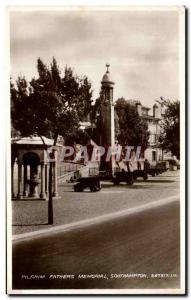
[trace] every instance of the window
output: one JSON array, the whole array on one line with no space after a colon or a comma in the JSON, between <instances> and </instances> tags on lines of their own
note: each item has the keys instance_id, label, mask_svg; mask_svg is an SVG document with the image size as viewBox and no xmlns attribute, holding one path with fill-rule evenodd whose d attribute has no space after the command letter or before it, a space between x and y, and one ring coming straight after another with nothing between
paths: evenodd
<instances>
[{"instance_id":1,"label":"window","mask_svg":"<svg viewBox=\"0 0 191 300\"><path fill-rule=\"evenodd\" d=\"M156 144L158 139L158 135L156 134L151 134L150 137L150 143L152 144Z\"/></svg>"},{"instance_id":2,"label":"window","mask_svg":"<svg viewBox=\"0 0 191 300\"><path fill-rule=\"evenodd\" d=\"M142 115L144 116L148 116L148 110L142 108Z\"/></svg>"},{"instance_id":3,"label":"window","mask_svg":"<svg viewBox=\"0 0 191 300\"><path fill-rule=\"evenodd\" d=\"M152 161L156 161L156 151L152 151Z\"/></svg>"}]
</instances>

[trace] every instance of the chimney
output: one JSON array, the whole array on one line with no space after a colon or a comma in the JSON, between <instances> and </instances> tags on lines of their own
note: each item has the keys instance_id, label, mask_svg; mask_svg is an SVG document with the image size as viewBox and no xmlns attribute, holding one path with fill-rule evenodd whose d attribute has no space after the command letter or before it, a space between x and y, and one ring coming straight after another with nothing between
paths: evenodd
<instances>
[{"instance_id":1,"label":"chimney","mask_svg":"<svg viewBox=\"0 0 191 300\"><path fill-rule=\"evenodd\" d=\"M137 111L139 116L143 115L142 114L142 106L140 102L139 101L136 105Z\"/></svg>"}]
</instances>

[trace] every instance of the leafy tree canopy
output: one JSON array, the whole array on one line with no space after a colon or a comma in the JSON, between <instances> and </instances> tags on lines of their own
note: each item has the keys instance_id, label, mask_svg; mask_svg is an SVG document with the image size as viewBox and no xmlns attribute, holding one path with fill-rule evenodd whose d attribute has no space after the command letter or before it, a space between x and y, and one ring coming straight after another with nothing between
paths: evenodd
<instances>
[{"instance_id":1,"label":"leafy tree canopy","mask_svg":"<svg viewBox=\"0 0 191 300\"><path fill-rule=\"evenodd\" d=\"M149 136L148 125L146 121L138 115L137 110L135 106L127 102L124 98L121 98L116 101L115 106L115 115L114 113L115 121L115 137L122 146L127 146L127 145L136 147L141 146L143 152L147 148L148 144ZM102 128L101 102L100 97L96 101L92 111L92 121L96 126L93 133L93 139L99 144L99 139Z\"/></svg>"},{"instance_id":2,"label":"leafy tree canopy","mask_svg":"<svg viewBox=\"0 0 191 300\"><path fill-rule=\"evenodd\" d=\"M173 155L175 155L179 160L180 156L180 104L179 100L175 101L166 100L161 97L159 101L157 101L164 109L163 119L161 123L161 133L159 137L159 139L160 145L162 149L167 151L171 151Z\"/></svg>"},{"instance_id":3,"label":"leafy tree canopy","mask_svg":"<svg viewBox=\"0 0 191 300\"><path fill-rule=\"evenodd\" d=\"M76 131L78 131L79 123L91 110L92 96L91 84L86 76L82 78L74 74L72 68L65 67L64 76L62 76L59 67L55 58L53 57L52 63L48 66L39 58L37 61L38 78L34 78L29 82L23 77L18 77L16 84L16 88L12 82L10 87L11 93L11 116L14 129L19 131L22 136L32 134L36 132L40 135L45 135L55 139L57 139L58 134L65 136L70 135Z\"/></svg>"},{"instance_id":4,"label":"leafy tree canopy","mask_svg":"<svg viewBox=\"0 0 191 300\"><path fill-rule=\"evenodd\" d=\"M133 146L136 148L137 146L141 146L143 151L147 148L148 144L149 136L148 125L146 121L140 116L139 116L137 111L136 106L128 102L123 98L119 98L121 99L118 99L115 105L115 109L117 113L118 119L119 133L117 137L118 140L120 144L126 146L126 145Z\"/></svg>"}]
</instances>

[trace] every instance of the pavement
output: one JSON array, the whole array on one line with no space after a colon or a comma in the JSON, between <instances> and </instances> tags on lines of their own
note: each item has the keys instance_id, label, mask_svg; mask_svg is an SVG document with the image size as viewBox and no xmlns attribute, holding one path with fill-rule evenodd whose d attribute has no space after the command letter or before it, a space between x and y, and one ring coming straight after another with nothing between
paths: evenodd
<instances>
[{"instance_id":1,"label":"pavement","mask_svg":"<svg viewBox=\"0 0 191 300\"><path fill-rule=\"evenodd\" d=\"M61 198L53 200L54 212L54 225L48 225L47 220L48 202L40 200L20 200L12 201L12 234L16 237L20 234L49 229L55 227L62 225L67 225L72 223L76 223L105 215L132 209L155 202L163 200L170 197L179 197L179 171L169 171L155 177L151 177L146 181L139 179L131 186L124 184L116 186L109 182L102 182L102 191L95 193L90 193L88 190L81 193L77 193L73 191L73 185L69 184L63 184L59 185L58 191Z\"/></svg>"},{"instance_id":2,"label":"pavement","mask_svg":"<svg viewBox=\"0 0 191 300\"><path fill-rule=\"evenodd\" d=\"M47 223L48 201L38 200L18 200L12 201L12 231L13 235L50 228L56 226L76 222L101 216L118 211L129 209L155 201L158 201L173 196L179 196L179 171L169 171L167 172L155 177L151 177L146 181L139 179L131 186L125 184L121 184L115 187L111 182L102 182L102 191L95 193L91 193L87 190L80 193L73 192L73 185L69 184L59 184L58 191L61 197L53 200L54 214L54 225L48 225Z\"/></svg>"}]
</instances>

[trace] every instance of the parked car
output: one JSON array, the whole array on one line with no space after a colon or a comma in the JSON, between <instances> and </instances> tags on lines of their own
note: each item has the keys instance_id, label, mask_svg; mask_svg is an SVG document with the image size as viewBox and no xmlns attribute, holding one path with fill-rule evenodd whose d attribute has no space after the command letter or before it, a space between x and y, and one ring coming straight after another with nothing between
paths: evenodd
<instances>
[{"instance_id":1,"label":"parked car","mask_svg":"<svg viewBox=\"0 0 191 300\"><path fill-rule=\"evenodd\" d=\"M158 161L156 165L156 169L160 170L159 171L159 173L161 173L168 170L170 166L168 161Z\"/></svg>"},{"instance_id":2,"label":"parked car","mask_svg":"<svg viewBox=\"0 0 191 300\"><path fill-rule=\"evenodd\" d=\"M169 164L169 169L172 171L176 171L174 170L180 169L180 164L179 160L178 160L171 158L173 159L164 160L167 161Z\"/></svg>"},{"instance_id":3,"label":"parked car","mask_svg":"<svg viewBox=\"0 0 191 300\"><path fill-rule=\"evenodd\" d=\"M168 170L169 168L169 162L167 161L157 161L155 165L150 164L147 159L147 161L145 161L145 169L149 175L153 176L153 177L162 173Z\"/></svg>"}]
</instances>

